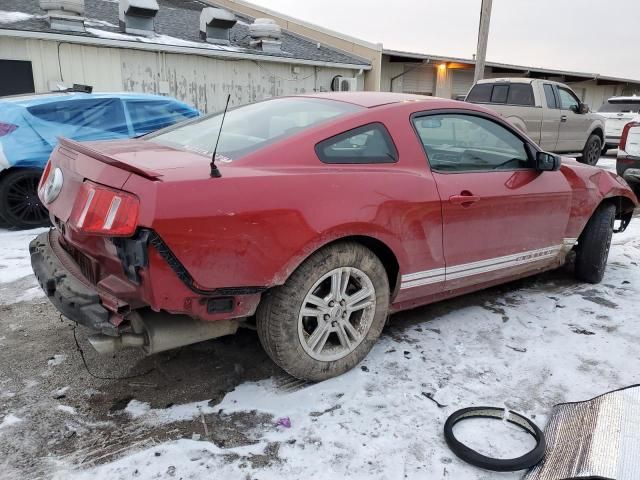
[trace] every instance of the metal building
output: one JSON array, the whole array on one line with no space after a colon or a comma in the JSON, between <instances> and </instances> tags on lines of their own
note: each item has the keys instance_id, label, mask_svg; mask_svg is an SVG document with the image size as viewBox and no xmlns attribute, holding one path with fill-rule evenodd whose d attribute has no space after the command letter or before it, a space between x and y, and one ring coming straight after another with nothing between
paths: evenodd
<instances>
[{"instance_id":1,"label":"metal building","mask_svg":"<svg viewBox=\"0 0 640 480\"><path fill-rule=\"evenodd\" d=\"M229 92L233 104L241 104L273 96L330 90L336 76L351 79L350 88L364 88L364 74L372 68L369 60L290 31L267 19L258 19L236 12L211 7L216 3L187 0L0 0L0 95L47 92L76 84L91 85L95 91L128 91L171 95L205 112L222 108Z\"/></svg>"}]
</instances>

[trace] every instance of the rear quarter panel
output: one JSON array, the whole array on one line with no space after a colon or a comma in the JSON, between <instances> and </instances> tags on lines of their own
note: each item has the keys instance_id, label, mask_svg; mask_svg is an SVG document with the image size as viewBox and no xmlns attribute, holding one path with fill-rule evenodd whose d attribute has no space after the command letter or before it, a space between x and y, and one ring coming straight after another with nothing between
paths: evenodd
<instances>
[{"instance_id":1,"label":"rear quarter panel","mask_svg":"<svg viewBox=\"0 0 640 480\"><path fill-rule=\"evenodd\" d=\"M351 236L367 236L381 241L393 251L403 272L421 270L414 265L434 265L443 263L440 199L423 151L409 122L412 109L408 106L403 109L381 107L355 120L347 119L292 137L290 141L264 148L257 153L229 164L219 164L222 178L209 178L209 165L205 157L197 172L174 171L172 181L149 182L133 175L124 187L135 193L147 189L139 224L155 229L187 268L199 286L206 289L243 286L269 286L282 284L302 261L319 248L335 240ZM313 148L317 142L360 125L382 120L392 135L400 157L398 163L375 165L327 165L320 162Z\"/></svg>"}]
</instances>

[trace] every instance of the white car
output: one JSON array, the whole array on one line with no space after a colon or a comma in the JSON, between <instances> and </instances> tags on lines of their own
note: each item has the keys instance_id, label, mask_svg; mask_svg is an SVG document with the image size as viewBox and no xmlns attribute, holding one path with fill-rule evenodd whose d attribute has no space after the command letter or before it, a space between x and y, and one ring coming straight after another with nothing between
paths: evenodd
<instances>
[{"instance_id":1,"label":"white car","mask_svg":"<svg viewBox=\"0 0 640 480\"><path fill-rule=\"evenodd\" d=\"M614 148L618 148L623 129L629 122L640 121L640 96L622 96L609 98L608 101L601 106L598 113L606 118L605 129L605 140L603 150L603 155L609 149Z\"/></svg>"}]
</instances>

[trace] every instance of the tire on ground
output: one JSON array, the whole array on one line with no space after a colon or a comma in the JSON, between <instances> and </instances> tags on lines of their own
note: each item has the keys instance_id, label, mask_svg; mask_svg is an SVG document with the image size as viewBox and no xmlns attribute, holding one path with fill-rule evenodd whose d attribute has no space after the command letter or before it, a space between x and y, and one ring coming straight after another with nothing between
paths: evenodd
<instances>
[{"instance_id":1,"label":"tire on ground","mask_svg":"<svg viewBox=\"0 0 640 480\"><path fill-rule=\"evenodd\" d=\"M577 161L590 165L596 165L600 157L602 150L602 142L599 136L595 134L589 135L589 137L585 145L581 156Z\"/></svg>"},{"instance_id":2,"label":"tire on ground","mask_svg":"<svg viewBox=\"0 0 640 480\"><path fill-rule=\"evenodd\" d=\"M296 378L312 381L320 381L337 376L350 370L365 358L380 335L388 317L390 293L387 273L379 258L367 248L355 242L341 242L326 247L316 252L294 271L284 285L272 289L264 295L257 312L257 330L262 345L269 357L281 368ZM362 341L353 351L338 360L324 361L312 358L305 350L298 335L298 324L300 311L307 295L316 282L329 272L339 267L354 267L366 274L372 282L375 293L376 304L372 322Z\"/></svg>"},{"instance_id":3,"label":"tire on ground","mask_svg":"<svg viewBox=\"0 0 640 480\"><path fill-rule=\"evenodd\" d=\"M596 210L588 222L578 241L577 251L575 265L575 274L578 279L590 283L599 283L603 278L610 248L613 231L616 210L614 205L609 203L603 203Z\"/></svg>"},{"instance_id":4,"label":"tire on ground","mask_svg":"<svg viewBox=\"0 0 640 480\"><path fill-rule=\"evenodd\" d=\"M23 229L49 225L49 221L47 212L41 204L37 194L37 186L43 170L32 168L21 168L9 171L4 175L0 181L0 222L10 227ZM25 196L25 210L16 209L15 203L18 196ZM24 195L20 191L25 190Z\"/></svg>"}]
</instances>

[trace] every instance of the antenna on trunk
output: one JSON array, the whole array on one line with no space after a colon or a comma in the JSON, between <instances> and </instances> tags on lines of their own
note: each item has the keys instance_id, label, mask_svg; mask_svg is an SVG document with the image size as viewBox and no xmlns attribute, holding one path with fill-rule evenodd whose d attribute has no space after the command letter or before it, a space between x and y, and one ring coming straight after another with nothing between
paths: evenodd
<instances>
[{"instance_id":1,"label":"antenna on trunk","mask_svg":"<svg viewBox=\"0 0 640 480\"><path fill-rule=\"evenodd\" d=\"M211 170L210 171L210 176L213 178L219 178L222 176L220 172L215 163L216 155L219 142L227 112L230 101L231 96L229 93L227 99L221 122L221 123L216 142L213 152L211 161L210 166Z\"/></svg>"}]
</instances>

